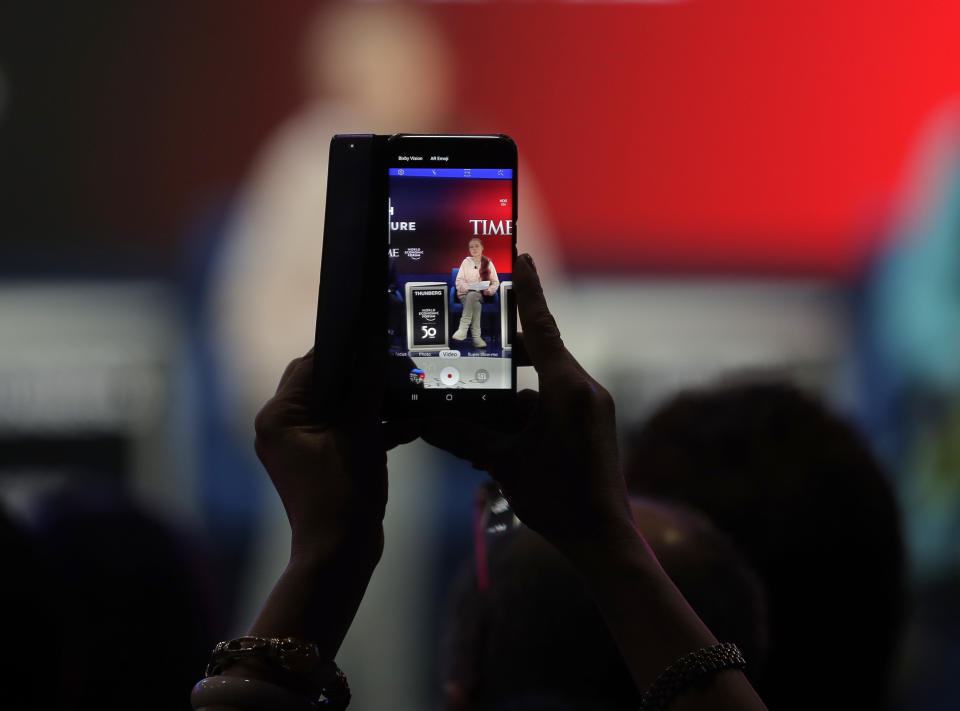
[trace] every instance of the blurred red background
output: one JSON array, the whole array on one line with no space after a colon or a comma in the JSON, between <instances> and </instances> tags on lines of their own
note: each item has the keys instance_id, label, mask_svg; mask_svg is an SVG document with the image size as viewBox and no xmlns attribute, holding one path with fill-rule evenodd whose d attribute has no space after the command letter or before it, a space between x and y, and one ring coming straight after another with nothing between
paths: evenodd
<instances>
[{"instance_id":1,"label":"blurred red background","mask_svg":"<svg viewBox=\"0 0 960 711\"><path fill-rule=\"evenodd\" d=\"M933 111L960 93L959 9L952 3L727 0L642 4L481 3L421 5L446 31L455 56L458 116L453 131L509 132L516 139L549 211L563 255L574 270L666 270L854 275L882 239L916 134ZM144 243L162 251L177 242L208 200L237 188L258 145L302 101L297 65L303 23L317 5L297 0L285 3L125 4L97 2L77 10L62 2L58 12L26 5L5 11L1 64L11 88L0 151L6 217L2 229L23 246L67 242L80 234L105 246Z\"/></svg>"}]
</instances>

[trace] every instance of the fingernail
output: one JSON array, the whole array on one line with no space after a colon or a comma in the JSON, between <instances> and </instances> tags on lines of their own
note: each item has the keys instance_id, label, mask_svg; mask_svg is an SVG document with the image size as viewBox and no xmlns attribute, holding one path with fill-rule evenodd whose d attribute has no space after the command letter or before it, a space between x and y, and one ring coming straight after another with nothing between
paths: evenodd
<instances>
[{"instance_id":1,"label":"fingernail","mask_svg":"<svg viewBox=\"0 0 960 711\"><path fill-rule=\"evenodd\" d=\"M532 257L529 253L524 253L522 256L525 258L528 263L534 270L536 273L537 269L535 263Z\"/></svg>"}]
</instances>

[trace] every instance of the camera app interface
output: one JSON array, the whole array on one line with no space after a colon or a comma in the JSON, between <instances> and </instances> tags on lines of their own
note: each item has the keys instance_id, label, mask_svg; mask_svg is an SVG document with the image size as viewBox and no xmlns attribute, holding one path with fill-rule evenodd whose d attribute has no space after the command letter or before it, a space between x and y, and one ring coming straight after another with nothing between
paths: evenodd
<instances>
[{"instance_id":1,"label":"camera app interface","mask_svg":"<svg viewBox=\"0 0 960 711\"><path fill-rule=\"evenodd\" d=\"M413 165L389 168L389 344L391 355L412 361L404 388L510 388L512 315L513 173L512 169L419 167Z\"/></svg>"}]
</instances>

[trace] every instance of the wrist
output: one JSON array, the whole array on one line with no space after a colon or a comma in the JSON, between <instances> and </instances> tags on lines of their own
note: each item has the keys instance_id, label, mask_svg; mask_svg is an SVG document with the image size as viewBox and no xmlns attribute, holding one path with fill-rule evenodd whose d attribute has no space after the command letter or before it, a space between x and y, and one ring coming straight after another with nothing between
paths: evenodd
<instances>
[{"instance_id":1,"label":"wrist","mask_svg":"<svg viewBox=\"0 0 960 711\"><path fill-rule=\"evenodd\" d=\"M321 535L299 535L294 531L291 542L290 566L305 571L333 568L373 569L379 562L383 549L383 531L382 524L367 530Z\"/></svg>"},{"instance_id":2,"label":"wrist","mask_svg":"<svg viewBox=\"0 0 960 711\"><path fill-rule=\"evenodd\" d=\"M578 570L587 571L601 570L608 571L638 568L644 569L659 565L653 553L632 521L611 523L590 535L568 541L558 548Z\"/></svg>"},{"instance_id":3,"label":"wrist","mask_svg":"<svg viewBox=\"0 0 960 711\"><path fill-rule=\"evenodd\" d=\"M291 637L316 643L323 659L333 659L356 612L379 558L375 551L339 548L332 555L325 546L303 546L294 549L287 565L248 633L251 637L282 638Z\"/></svg>"}]
</instances>

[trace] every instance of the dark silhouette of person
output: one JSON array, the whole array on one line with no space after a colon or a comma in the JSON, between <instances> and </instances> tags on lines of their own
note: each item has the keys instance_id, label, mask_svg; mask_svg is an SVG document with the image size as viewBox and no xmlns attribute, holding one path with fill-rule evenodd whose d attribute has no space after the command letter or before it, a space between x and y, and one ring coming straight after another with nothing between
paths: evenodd
<instances>
[{"instance_id":1,"label":"dark silhouette of person","mask_svg":"<svg viewBox=\"0 0 960 711\"><path fill-rule=\"evenodd\" d=\"M119 491L97 487L70 489L40 502L31 520L32 537L47 575L46 609L33 611L57 632L45 640L45 656L34 661L44 669L44 688L32 690L39 708L76 709L181 709L199 670L204 666L209 638L222 633L214 601L216 594L203 570L198 544L141 509Z\"/></svg>"},{"instance_id":2,"label":"dark silhouette of person","mask_svg":"<svg viewBox=\"0 0 960 711\"><path fill-rule=\"evenodd\" d=\"M59 660L51 659L51 652L59 649L60 629L53 612L56 608L57 596L37 545L23 525L0 505L0 558L3 562L3 581L0 585L0 605L4 634L9 642L0 651L0 664L5 682L0 690L0 707L12 709L55 708L53 692L49 687L51 681L50 670Z\"/></svg>"},{"instance_id":3,"label":"dark silhouette of person","mask_svg":"<svg viewBox=\"0 0 960 711\"><path fill-rule=\"evenodd\" d=\"M528 528L522 527L495 537L487 553L486 590L479 585L475 559L466 562L450 590L441 649L444 707L449 710L474 709L538 711L636 709L640 695L600 614L571 565L554 547ZM684 507L648 499L632 499L631 506L638 527L665 570L691 606L720 640L736 642L748 662L747 677L754 677L761 668L766 644L766 617L764 595L758 578L732 543L701 514Z\"/></svg>"},{"instance_id":4,"label":"dark silhouette of person","mask_svg":"<svg viewBox=\"0 0 960 711\"><path fill-rule=\"evenodd\" d=\"M770 617L770 644L766 667L756 688L772 709L881 708L895 657L903 613L904 552L897 506L885 474L857 431L820 402L792 385L773 382L733 382L711 389L683 393L665 405L629 437L625 449L625 474L631 494L661 497L696 507L729 535L759 573L767 591Z\"/></svg>"}]
</instances>

